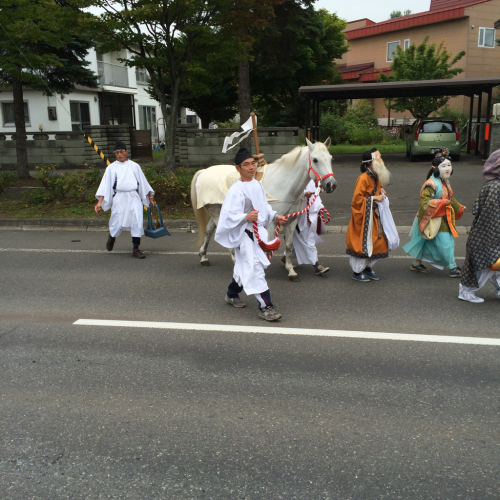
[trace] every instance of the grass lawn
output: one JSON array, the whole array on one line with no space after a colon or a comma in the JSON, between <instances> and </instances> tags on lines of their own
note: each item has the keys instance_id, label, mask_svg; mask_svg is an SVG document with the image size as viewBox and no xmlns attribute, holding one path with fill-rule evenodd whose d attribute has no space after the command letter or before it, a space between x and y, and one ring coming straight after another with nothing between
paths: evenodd
<instances>
[{"instance_id":1,"label":"grass lawn","mask_svg":"<svg viewBox=\"0 0 500 500\"><path fill-rule=\"evenodd\" d=\"M109 211L96 214L94 210L94 203L82 202L76 202L70 199L43 204L31 204L22 199L13 197L4 199L0 199L0 218L24 219L33 218L86 218L108 220L110 216L111 212ZM160 207L162 215L164 219L190 219L195 217L191 207L180 207ZM144 211L145 217L147 212Z\"/></svg>"},{"instance_id":2,"label":"grass lawn","mask_svg":"<svg viewBox=\"0 0 500 500\"><path fill-rule=\"evenodd\" d=\"M360 154L375 147L383 154L388 153L397 153L406 152L406 144L404 143L393 145L374 144L370 145L361 145L361 146L349 144L339 144L341 145L330 146L329 151L332 154L347 154L351 153L356 154Z\"/></svg>"}]
</instances>

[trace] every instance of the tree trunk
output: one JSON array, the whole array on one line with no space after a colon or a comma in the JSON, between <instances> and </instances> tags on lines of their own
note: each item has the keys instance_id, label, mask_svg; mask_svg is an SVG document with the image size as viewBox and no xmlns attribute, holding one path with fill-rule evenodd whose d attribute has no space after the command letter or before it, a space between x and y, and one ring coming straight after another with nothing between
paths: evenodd
<instances>
[{"instance_id":1,"label":"tree trunk","mask_svg":"<svg viewBox=\"0 0 500 500\"><path fill-rule=\"evenodd\" d=\"M14 119L16 134L16 144L17 166L17 172L20 179L25 179L30 177L28 164L27 145L27 139L25 122L24 107L23 92L22 83L16 79L13 81Z\"/></svg>"},{"instance_id":2,"label":"tree trunk","mask_svg":"<svg viewBox=\"0 0 500 500\"><path fill-rule=\"evenodd\" d=\"M164 139L165 141L165 151L164 164L165 170L175 173L175 133L177 121L174 115L173 107L169 110L168 110L165 97L165 91L163 83L157 77L155 71L147 69L148 71L155 94L160 104L163 119L165 135ZM172 153L172 143L173 145L173 156Z\"/></svg>"},{"instance_id":3,"label":"tree trunk","mask_svg":"<svg viewBox=\"0 0 500 500\"><path fill-rule=\"evenodd\" d=\"M172 84L172 102L169 117L168 115L167 128L165 138L165 154L164 165L166 170L175 174L176 167L175 166L175 143L179 109L179 82L177 81Z\"/></svg>"},{"instance_id":4,"label":"tree trunk","mask_svg":"<svg viewBox=\"0 0 500 500\"><path fill-rule=\"evenodd\" d=\"M250 82L249 77L249 63L248 58L239 64L239 103L240 125L249 119L250 115L251 107ZM251 135L241 142L241 147L244 147L251 151Z\"/></svg>"},{"instance_id":5,"label":"tree trunk","mask_svg":"<svg viewBox=\"0 0 500 500\"><path fill-rule=\"evenodd\" d=\"M211 122L212 122L211 117L212 116L208 113L197 113L200 119L202 129L208 129Z\"/></svg>"}]
</instances>

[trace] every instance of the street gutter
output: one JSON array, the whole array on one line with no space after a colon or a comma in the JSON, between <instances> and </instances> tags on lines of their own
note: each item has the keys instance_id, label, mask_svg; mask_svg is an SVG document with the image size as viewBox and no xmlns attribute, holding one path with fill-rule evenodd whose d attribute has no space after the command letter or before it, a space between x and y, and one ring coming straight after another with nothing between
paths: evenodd
<instances>
[{"instance_id":1,"label":"street gutter","mask_svg":"<svg viewBox=\"0 0 500 500\"><path fill-rule=\"evenodd\" d=\"M46 218L18 219L0 218L0 230L15 230L26 231L30 230L47 231L76 231L109 232L109 220L74 218L65 218L55 219ZM197 232L197 224L195 219L172 219L170 220L164 220L165 227L171 232ZM327 234L345 234L348 226L332 225L326 226ZM470 226L457 226L456 229L458 234L464 235L469 233ZM408 234L412 226L397 226L398 234Z\"/></svg>"}]
</instances>

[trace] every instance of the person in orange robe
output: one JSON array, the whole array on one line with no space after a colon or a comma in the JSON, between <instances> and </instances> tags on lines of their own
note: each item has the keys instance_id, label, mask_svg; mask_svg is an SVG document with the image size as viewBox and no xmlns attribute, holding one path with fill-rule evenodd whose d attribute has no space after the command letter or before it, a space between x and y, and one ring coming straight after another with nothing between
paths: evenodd
<instances>
[{"instance_id":1,"label":"person in orange robe","mask_svg":"<svg viewBox=\"0 0 500 500\"><path fill-rule=\"evenodd\" d=\"M362 154L361 174L357 179L351 204L352 214L346 235L347 253L350 257L350 264L353 271L352 280L363 282L380 279L372 270L373 265L381 258L388 257L389 248L380 220L377 202L385 200L386 193L383 186L390 182L390 173L385 166L379 151L375 148Z\"/></svg>"}]
</instances>

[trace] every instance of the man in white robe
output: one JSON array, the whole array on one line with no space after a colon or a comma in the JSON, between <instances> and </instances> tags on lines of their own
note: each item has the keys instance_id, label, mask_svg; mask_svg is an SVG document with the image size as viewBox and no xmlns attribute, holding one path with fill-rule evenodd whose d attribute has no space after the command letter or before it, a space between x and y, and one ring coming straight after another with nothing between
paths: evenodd
<instances>
[{"instance_id":1,"label":"man in white robe","mask_svg":"<svg viewBox=\"0 0 500 500\"><path fill-rule=\"evenodd\" d=\"M95 207L96 214L101 210L107 211L111 208L111 215L109 223L110 232L106 245L107 251L112 251L116 238L124 230L131 232L133 248L132 256L141 259L145 258L144 253L139 250L140 238L144 234L143 223L143 205L148 206L154 203L154 192L138 164L129 160L125 144L118 140L115 145L115 155L118 160L108 165L96 194L98 201Z\"/></svg>"},{"instance_id":2,"label":"man in white robe","mask_svg":"<svg viewBox=\"0 0 500 500\"><path fill-rule=\"evenodd\" d=\"M265 246L268 237L267 228L274 219L280 224L286 221L285 217L278 215L267 202L265 192L261 184L254 179L256 168L256 163L249 151L241 147L235 158L236 168L242 178L230 187L223 203L215 236L215 240L225 248L235 248L235 263L232 280L225 298L226 302L238 308L246 306L239 297L239 293L244 290L247 295L256 295L259 307L259 317L268 321L274 321L280 319L281 315L274 310L264 272L270 263L254 232L254 221L258 225L257 229L259 238Z\"/></svg>"},{"instance_id":3,"label":"man in white robe","mask_svg":"<svg viewBox=\"0 0 500 500\"><path fill-rule=\"evenodd\" d=\"M329 267L326 267L318 263L317 251L316 244L324 242L318 234L326 234L326 229L324 224L319 215L321 209L324 208L321 199L318 195L308 211L299 215L296 230L293 236L293 246L292 257L296 257L299 265L306 264L313 265L314 269L316 275L320 276L329 271ZM303 209L309 205L311 196L313 196L316 190L314 182L311 179L304 192L304 202ZM282 257L282 263L286 262L285 257Z\"/></svg>"}]
</instances>

